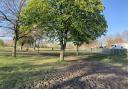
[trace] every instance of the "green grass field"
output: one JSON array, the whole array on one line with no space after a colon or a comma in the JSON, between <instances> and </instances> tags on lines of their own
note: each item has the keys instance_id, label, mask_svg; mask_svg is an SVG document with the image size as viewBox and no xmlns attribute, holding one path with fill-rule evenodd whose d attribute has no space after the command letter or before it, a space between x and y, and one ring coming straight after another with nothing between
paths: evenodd
<instances>
[{"instance_id":1,"label":"green grass field","mask_svg":"<svg viewBox=\"0 0 128 89\"><path fill-rule=\"evenodd\" d=\"M64 62L59 62L58 59L59 61L58 57L54 56L42 55L33 54L31 55L19 56L19 54L16 58L10 57L12 56L7 56L9 51L9 55L11 54L10 51L11 53L11 48L7 49L9 48L0 48L0 52L4 54L1 54L0 59L0 89L17 89L18 86L22 84L20 83L28 83L33 80L40 79L41 74L52 70L60 68L66 65L68 63Z\"/></svg>"},{"instance_id":2,"label":"green grass field","mask_svg":"<svg viewBox=\"0 0 128 89\"><path fill-rule=\"evenodd\" d=\"M29 52L20 52L16 58L9 56L11 54L11 48L0 48L0 54L1 52L0 59L0 89L16 89L23 84L29 84L31 81L41 79L42 74L44 74L50 71L54 71L53 70L62 68L71 63L72 62L67 62L65 61L61 62L57 61L59 60L59 51L48 51L50 50L41 51L41 53L39 55L35 53L31 52L29 55ZM97 54L83 53L79 56L76 57L74 52L67 52L66 60L72 60L76 59L78 60L93 61L97 61L110 65L115 66L126 71L128 71L128 58L123 56L115 56L109 55ZM6 54L10 53L9 55ZM19 55L22 54L21 56ZM25 54L27 55L24 55Z\"/></svg>"},{"instance_id":3,"label":"green grass field","mask_svg":"<svg viewBox=\"0 0 128 89\"><path fill-rule=\"evenodd\" d=\"M58 58L54 57L50 58L51 57L46 57L38 56L40 57L35 56L29 57L23 57L19 56L16 58L11 57L7 56L0 56L0 89L14 89L20 85L22 85L19 83L28 83L32 80L36 79L40 79L42 77L40 77L41 75L40 74L47 72L51 70L63 67L63 66L67 64L64 62L58 62Z\"/></svg>"}]
</instances>

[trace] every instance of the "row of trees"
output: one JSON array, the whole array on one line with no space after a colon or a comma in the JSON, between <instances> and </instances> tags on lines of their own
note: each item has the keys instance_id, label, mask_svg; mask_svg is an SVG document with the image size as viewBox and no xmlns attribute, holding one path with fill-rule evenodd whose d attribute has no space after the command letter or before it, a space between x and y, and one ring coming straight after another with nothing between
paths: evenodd
<instances>
[{"instance_id":1,"label":"row of trees","mask_svg":"<svg viewBox=\"0 0 128 89\"><path fill-rule=\"evenodd\" d=\"M66 47L67 41L72 42L78 47L82 45L84 43L88 43L92 40L94 40L98 37L104 34L106 31L107 26L106 21L103 14L104 7L101 1L102 0L1 0L0 7L0 27L8 29L10 29L13 31L13 35L14 47L12 55L16 58L16 51L17 41L20 41L22 45L26 42L32 42L32 44L35 44L36 40L42 39L44 36L48 38L52 41L56 41L60 46L60 60L64 60L64 52ZM31 38L33 40L27 40L27 38Z\"/></svg>"},{"instance_id":2,"label":"row of trees","mask_svg":"<svg viewBox=\"0 0 128 89\"><path fill-rule=\"evenodd\" d=\"M116 35L110 35L105 37L107 46L110 47L112 46L110 45L122 43L127 43L128 41L128 31L125 31L121 34L117 33Z\"/></svg>"}]
</instances>

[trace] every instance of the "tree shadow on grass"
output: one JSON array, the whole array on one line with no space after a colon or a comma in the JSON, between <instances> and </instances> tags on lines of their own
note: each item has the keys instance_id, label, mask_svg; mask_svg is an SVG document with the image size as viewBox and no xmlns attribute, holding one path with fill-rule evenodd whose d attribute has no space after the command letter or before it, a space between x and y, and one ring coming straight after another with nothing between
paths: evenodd
<instances>
[{"instance_id":1,"label":"tree shadow on grass","mask_svg":"<svg viewBox=\"0 0 128 89\"><path fill-rule=\"evenodd\" d=\"M24 88L23 87L24 84L28 84L28 86L32 79L33 80L37 80L44 79L44 75L46 75L46 74L55 70L59 67L60 68L64 66L66 64L64 63L57 62L53 62L51 63L44 63L39 65L35 65L27 63L22 63L10 65L4 67L0 67L0 89L20 89L20 87Z\"/></svg>"},{"instance_id":2,"label":"tree shadow on grass","mask_svg":"<svg viewBox=\"0 0 128 89\"><path fill-rule=\"evenodd\" d=\"M56 83L51 87L46 89L127 89L128 85L128 72L122 70L118 68L111 66L109 66L105 64L94 61L93 62L83 63L85 62L77 64L76 64L72 66L69 67L70 70L69 71L74 69L72 68L75 68L79 66L81 71L85 74L75 77L75 76L72 78L68 80L60 82L61 83Z\"/></svg>"},{"instance_id":3,"label":"tree shadow on grass","mask_svg":"<svg viewBox=\"0 0 128 89\"><path fill-rule=\"evenodd\" d=\"M112 64L110 65L115 66L122 69L125 68L125 71L128 71L128 57L125 55L120 56L122 55L117 55L103 54L96 53L94 54L89 54L91 55L86 58L83 58L83 60L92 61L96 61L107 64Z\"/></svg>"},{"instance_id":4,"label":"tree shadow on grass","mask_svg":"<svg viewBox=\"0 0 128 89\"><path fill-rule=\"evenodd\" d=\"M128 60L127 56L107 55L109 54L99 54L93 53L95 54L88 54L88 58L87 56L83 57L80 58L82 63L80 63L76 64L72 67L71 66L67 69L72 70L72 69L74 70L79 69L85 72L84 75L75 77L71 79L64 81L63 81L60 83L56 83L49 88L47 89L110 89L127 89L128 87L128 73L127 68L124 70L122 70L123 67L127 67L128 65ZM71 62L75 62L72 59ZM77 63L77 60L75 60L76 63ZM79 67L79 68L76 67L80 66ZM107 65L110 64L112 65ZM69 60L68 62L70 62ZM118 67L117 65L118 63Z\"/></svg>"},{"instance_id":5,"label":"tree shadow on grass","mask_svg":"<svg viewBox=\"0 0 128 89\"><path fill-rule=\"evenodd\" d=\"M30 70L30 71L35 69L35 70L39 69L43 69L47 68L45 69L52 67L60 67L65 65L68 63L62 62L64 63L57 61L59 62L45 63L41 64L37 64L23 63L15 64L7 66L1 67L0 68L0 72L8 72L21 71Z\"/></svg>"},{"instance_id":6,"label":"tree shadow on grass","mask_svg":"<svg viewBox=\"0 0 128 89\"><path fill-rule=\"evenodd\" d=\"M39 52L30 51L26 52L28 51L18 51L17 54L19 56L26 56L24 57L28 56L26 57L32 56L36 56L34 55L39 56L44 56L55 57L59 57L60 55L60 50L55 50L53 51L49 50L46 50L42 51L38 53ZM76 52L74 51L65 51L65 57L70 56L76 56ZM5 52L7 51L1 51L0 54L0 56L11 56L12 54L12 52L10 51ZM78 53L81 55L84 55L89 53L83 52Z\"/></svg>"},{"instance_id":7,"label":"tree shadow on grass","mask_svg":"<svg viewBox=\"0 0 128 89\"><path fill-rule=\"evenodd\" d=\"M10 65L6 67L1 67L0 70L0 80L3 80L1 81L0 82L0 89L25 89L25 87L27 87L26 89L28 89L36 86L38 83L34 85L33 82L36 81L46 81L55 77L60 77L63 75L66 77L69 77L69 75L64 75L66 72L70 72L75 74L79 72L76 71L81 71L85 74L84 75L80 75L74 76L72 73L73 78L69 78L68 80L64 81L60 81L59 83L54 80L55 82L54 84L48 85L46 89L50 88L51 89L99 89L98 86L98 85L102 85L103 82L103 86L101 87L106 87L110 86L110 87L114 86L115 87L110 89L119 89L118 86L119 85L128 87L128 84L126 83L123 84L123 83L119 81L125 81L124 77L128 77L128 73L127 72L115 67L109 66L105 63L105 64L101 62L120 63L123 65L128 63L126 59L128 58L126 57L119 57L110 55L94 54L85 54L90 56L86 56L86 58L82 57L80 62L76 61L69 61L65 63L70 63L70 65L69 66L64 68L65 69L55 69L62 66L66 64L57 63L46 63L39 65L33 65L28 63L24 63L16 64L10 66ZM126 88L120 88L123 89L128 89ZM98 78L100 76L101 74L101 78ZM97 79L97 77L99 81L95 80ZM40 89L44 89L43 87ZM107 61L105 60L108 59ZM93 85L90 84L92 83ZM36 88L39 89L41 88ZM108 88L103 88L106 89ZM107 84L108 86L106 86ZM108 61L109 60L111 61ZM50 87L51 86L53 87Z\"/></svg>"}]
</instances>

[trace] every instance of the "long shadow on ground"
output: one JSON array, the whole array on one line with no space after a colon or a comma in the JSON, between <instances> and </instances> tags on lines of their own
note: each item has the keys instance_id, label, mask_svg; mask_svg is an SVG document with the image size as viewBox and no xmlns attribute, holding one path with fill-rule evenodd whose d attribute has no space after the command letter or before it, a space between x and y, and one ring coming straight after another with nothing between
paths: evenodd
<instances>
[{"instance_id":1,"label":"long shadow on ground","mask_svg":"<svg viewBox=\"0 0 128 89\"><path fill-rule=\"evenodd\" d=\"M31 89L127 89L128 87L128 72L127 72L123 70L118 67L114 67L103 63L101 63L101 61L109 57L111 57L111 62L115 62L113 61L117 60L114 56L110 56L106 55L102 56L103 55L93 54L95 55L91 55L84 59L84 58L80 61L75 61L71 62L70 66L67 67L62 70L63 69L59 70L58 69L55 73L51 74L53 73L44 76L48 76L48 77L47 81L41 80L37 81L31 85L34 85L29 88ZM123 59L124 61L120 62L122 63L122 66L124 62L126 65L127 60L125 61L125 58L124 56ZM101 58L99 60L99 62L97 58ZM92 60L93 57L93 62ZM117 62L119 62L118 60Z\"/></svg>"},{"instance_id":2,"label":"long shadow on ground","mask_svg":"<svg viewBox=\"0 0 128 89\"><path fill-rule=\"evenodd\" d=\"M122 57L110 55L94 54L86 54L84 58L84 56L80 57L81 60L72 61L68 61L68 66L60 69L53 69L44 72L44 70L43 68L49 66L51 65L56 66L56 63L50 64L46 63L42 65L32 65L27 63L21 64L17 64L3 68L0 69L0 75L4 77L5 79L1 84L1 89L15 89L13 88L20 89L127 89L128 87L128 72L125 72L127 71L121 69L125 64L125 66L128 64L127 57L122 56ZM111 66L106 63L104 63L102 62L114 63L112 64L117 63L121 65L122 66L115 67ZM30 69L32 71L27 71L21 72L23 71L18 71L20 68L23 69L29 70ZM43 69L37 70L35 69L41 68ZM58 67L59 67L62 65L60 64ZM9 75L7 78L6 75ZM18 67L19 65L19 69L17 69ZM6 70L9 69L8 71ZM28 80L30 79L31 81Z\"/></svg>"},{"instance_id":3,"label":"long shadow on ground","mask_svg":"<svg viewBox=\"0 0 128 89\"><path fill-rule=\"evenodd\" d=\"M81 73L79 74L75 77L75 76L72 78L65 81L60 82L62 83L57 83L53 85L50 89L127 89L128 87L128 72L126 72L117 68L113 67L98 63L98 62L91 62L86 63L82 63L74 65L75 67L77 65L82 66L84 67L80 67L80 72L82 72L82 75ZM86 66L87 65L89 66Z\"/></svg>"}]
</instances>

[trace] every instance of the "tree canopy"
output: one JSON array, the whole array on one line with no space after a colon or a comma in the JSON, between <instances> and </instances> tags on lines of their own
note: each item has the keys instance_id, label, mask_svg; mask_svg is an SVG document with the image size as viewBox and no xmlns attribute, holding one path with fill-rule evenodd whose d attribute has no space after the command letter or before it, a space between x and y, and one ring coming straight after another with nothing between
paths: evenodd
<instances>
[{"instance_id":1,"label":"tree canopy","mask_svg":"<svg viewBox=\"0 0 128 89\"><path fill-rule=\"evenodd\" d=\"M64 60L64 52L66 45L67 42L70 41L75 43L82 43L90 41L88 40L93 40L102 35L106 32L107 24L103 14L104 7L101 1L102 0L35 0L29 0L26 7L23 12L24 18L25 23L27 23L27 25L31 25L31 27L36 26L37 27L44 32L44 34L50 38L60 43L61 49L62 53L61 51L60 59Z\"/></svg>"}]
</instances>

